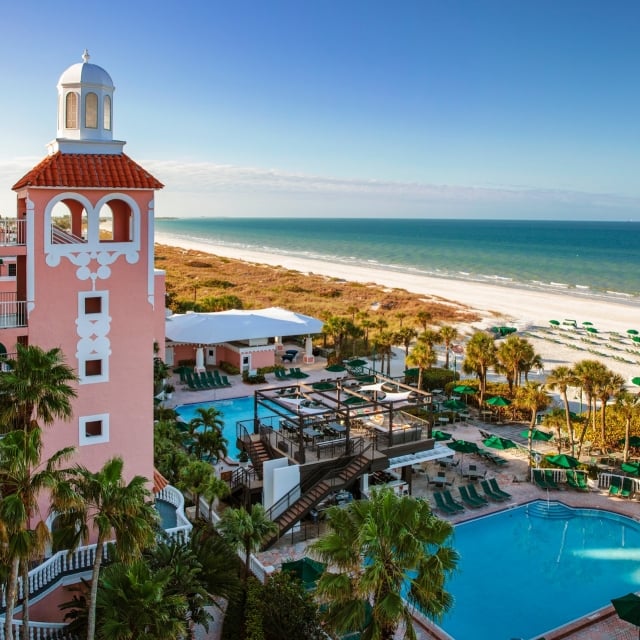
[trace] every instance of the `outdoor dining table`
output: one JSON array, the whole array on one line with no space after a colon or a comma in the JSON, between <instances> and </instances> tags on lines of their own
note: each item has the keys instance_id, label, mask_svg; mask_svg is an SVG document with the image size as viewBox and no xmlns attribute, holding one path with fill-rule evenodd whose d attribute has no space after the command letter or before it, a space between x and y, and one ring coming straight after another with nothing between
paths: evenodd
<instances>
[{"instance_id":1,"label":"outdoor dining table","mask_svg":"<svg viewBox=\"0 0 640 640\"><path fill-rule=\"evenodd\" d=\"M346 427L343 425L339 423L335 422L330 422L327 426L329 430L333 431L337 434L344 433L346 432Z\"/></svg>"},{"instance_id":2,"label":"outdoor dining table","mask_svg":"<svg viewBox=\"0 0 640 640\"><path fill-rule=\"evenodd\" d=\"M305 437L315 442L316 439L322 437L324 434L320 431L318 431L310 427L307 427L303 429L303 433Z\"/></svg>"}]
</instances>

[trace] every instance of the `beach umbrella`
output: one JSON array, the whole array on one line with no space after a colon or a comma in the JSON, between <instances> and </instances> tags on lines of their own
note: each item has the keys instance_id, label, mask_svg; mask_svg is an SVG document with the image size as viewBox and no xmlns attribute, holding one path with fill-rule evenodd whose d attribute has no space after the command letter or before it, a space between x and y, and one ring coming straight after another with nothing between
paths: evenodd
<instances>
[{"instance_id":1,"label":"beach umbrella","mask_svg":"<svg viewBox=\"0 0 640 640\"><path fill-rule=\"evenodd\" d=\"M640 596L633 593L626 594L628 595L610 600L613 606L620 619L628 622L638 627L638 636L640 639Z\"/></svg>"},{"instance_id":2,"label":"beach umbrella","mask_svg":"<svg viewBox=\"0 0 640 640\"><path fill-rule=\"evenodd\" d=\"M587 326L593 326L593 323L589 321L584 321L583 320L582 325Z\"/></svg>"},{"instance_id":3,"label":"beach umbrella","mask_svg":"<svg viewBox=\"0 0 640 640\"><path fill-rule=\"evenodd\" d=\"M532 440L543 441L549 441L553 436L553 434L542 431L537 429L533 429L532 434ZM528 439L530 434L530 430L525 430L520 433L521 437Z\"/></svg>"},{"instance_id":4,"label":"beach umbrella","mask_svg":"<svg viewBox=\"0 0 640 640\"><path fill-rule=\"evenodd\" d=\"M487 404L494 407L503 407L511 405L511 401L501 396L495 396L490 398L486 402Z\"/></svg>"},{"instance_id":5,"label":"beach umbrella","mask_svg":"<svg viewBox=\"0 0 640 640\"><path fill-rule=\"evenodd\" d=\"M640 386L640 376L639 376L631 379L631 382L635 385Z\"/></svg>"},{"instance_id":6,"label":"beach umbrella","mask_svg":"<svg viewBox=\"0 0 640 640\"><path fill-rule=\"evenodd\" d=\"M346 371L346 367L340 364L335 364L325 367L325 370L329 372L342 372Z\"/></svg>"},{"instance_id":7,"label":"beach umbrella","mask_svg":"<svg viewBox=\"0 0 640 640\"><path fill-rule=\"evenodd\" d=\"M462 401L454 399L449 399L441 404L441 406L448 410L453 411L462 411L468 408Z\"/></svg>"},{"instance_id":8,"label":"beach umbrella","mask_svg":"<svg viewBox=\"0 0 640 640\"><path fill-rule=\"evenodd\" d=\"M591 326L587 326L589 327L586 327L586 331L590 333L597 334L598 332L598 331L595 327Z\"/></svg>"},{"instance_id":9,"label":"beach umbrella","mask_svg":"<svg viewBox=\"0 0 640 640\"><path fill-rule=\"evenodd\" d=\"M335 384L325 381L320 382L312 383L312 388L319 391L325 391L332 390L335 388Z\"/></svg>"},{"instance_id":10,"label":"beach umbrella","mask_svg":"<svg viewBox=\"0 0 640 640\"><path fill-rule=\"evenodd\" d=\"M629 446L634 447L640 447L640 436L635 435L631 435L629 439ZM622 438L618 440L618 444L623 445L625 444L625 438Z\"/></svg>"},{"instance_id":11,"label":"beach umbrella","mask_svg":"<svg viewBox=\"0 0 640 640\"><path fill-rule=\"evenodd\" d=\"M355 368L360 368L366 365L367 363L368 362L362 359L354 359L352 360L351 360L346 363L348 367Z\"/></svg>"},{"instance_id":12,"label":"beach umbrella","mask_svg":"<svg viewBox=\"0 0 640 640\"><path fill-rule=\"evenodd\" d=\"M441 430L435 430L432 432L432 436L436 441L440 442L448 440L451 440L452 436L452 434L440 431Z\"/></svg>"},{"instance_id":13,"label":"beach umbrella","mask_svg":"<svg viewBox=\"0 0 640 640\"><path fill-rule=\"evenodd\" d=\"M640 342L640 336L633 336L632 339L632 341L636 343Z\"/></svg>"},{"instance_id":14,"label":"beach umbrella","mask_svg":"<svg viewBox=\"0 0 640 640\"><path fill-rule=\"evenodd\" d=\"M553 319L548 321L550 322L549 323L554 326L559 326L560 324L561 323L557 320Z\"/></svg>"},{"instance_id":15,"label":"beach umbrella","mask_svg":"<svg viewBox=\"0 0 640 640\"><path fill-rule=\"evenodd\" d=\"M514 448L517 446L516 443L509 439L501 437L502 436L493 435L489 438L482 440L485 446L497 449L505 450L510 448Z\"/></svg>"},{"instance_id":16,"label":"beach umbrella","mask_svg":"<svg viewBox=\"0 0 640 640\"><path fill-rule=\"evenodd\" d=\"M282 571L290 574L298 578L302 583L306 590L314 589L318 580L324 572L327 565L306 556L298 560L283 562L281 567Z\"/></svg>"},{"instance_id":17,"label":"beach umbrella","mask_svg":"<svg viewBox=\"0 0 640 640\"><path fill-rule=\"evenodd\" d=\"M479 449L476 443L468 441L462 440L455 440L445 445L455 451L463 454L468 453L478 453Z\"/></svg>"},{"instance_id":18,"label":"beach umbrella","mask_svg":"<svg viewBox=\"0 0 640 640\"><path fill-rule=\"evenodd\" d=\"M453 388L453 392L463 395L471 395L477 393L477 389L468 385L459 385Z\"/></svg>"},{"instance_id":19,"label":"beach umbrella","mask_svg":"<svg viewBox=\"0 0 640 640\"><path fill-rule=\"evenodd\" d=\"M639 335L639 331L634 329L628 329L627 332L630 335L634 335L632 336Z\"/></svg>"},{"instance_id":20,"label":"beach umbrella","mask_svg":"<svg viewBox=\"0 0 640 640\"><path fill-rule=\"evenodd\" d=\"M357 396L350 396L350 397L345 400L344 399L344 404L351 405L352 405L360 404L368 402L366 400Z\"/></svg>"},{"instance_id":21,"label":"beach umbrella","mask_svg":"<svg viewBox=\"0 0 640 640\"><path fill-rule=\"evenodd\" d=\"M640 463L635 463L623 462L621 465L621 469L626 473L633 475L640 475Z\"/></svg>"},{"instance_id":22,"label":"beach umbrella","mask_svg":"<svg viewBox=\"0 0 640 640\"><path fill-rule=\"evenodd\" d=\"M580 464L579 460L571 456L564 454L558 454L560 455L546 456L546 460L551 464L558 467L566 469L573 469L577 468Z\"/></svg>"}]
</instances>

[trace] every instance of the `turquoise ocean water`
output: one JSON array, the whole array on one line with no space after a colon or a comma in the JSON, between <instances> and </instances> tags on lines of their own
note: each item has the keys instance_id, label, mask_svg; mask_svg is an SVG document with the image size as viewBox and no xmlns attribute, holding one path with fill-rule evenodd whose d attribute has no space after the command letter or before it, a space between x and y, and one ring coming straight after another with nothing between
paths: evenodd
<instances>
[{"instance_id":1,"label":"turquoise ocean water","mask_svg":"<svg viewBox=\"0 0 640 640\"><path fill-rule=\"evenodd\" d=\"M158 219L155 226L158 232L204 244L209 243L324 261L411 272L417 275L428 275L550 290L568 290L579 295L601 297L640 303L640 222L613 222L403 219L196 218L192 219Z\"/></svg>"}]
</instances>

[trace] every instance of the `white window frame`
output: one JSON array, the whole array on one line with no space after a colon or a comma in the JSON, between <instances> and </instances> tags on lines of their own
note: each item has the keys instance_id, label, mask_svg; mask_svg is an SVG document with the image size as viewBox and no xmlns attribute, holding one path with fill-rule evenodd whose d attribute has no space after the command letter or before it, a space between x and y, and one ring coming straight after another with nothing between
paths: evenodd
<instances>
[{"instance_id":1,"label":"white window frame","mask_svg":"<svg viewBox=\"0 0 640 640\"><path fill-rule=\"evenodd\" d=\"M79 445L84 446L107 443L109 440L109 414L107 413L79 417ZM86 423L100 421L102 424L102 432L100 435L90 436L86 434Z\"/></svg>"}]
</instances>

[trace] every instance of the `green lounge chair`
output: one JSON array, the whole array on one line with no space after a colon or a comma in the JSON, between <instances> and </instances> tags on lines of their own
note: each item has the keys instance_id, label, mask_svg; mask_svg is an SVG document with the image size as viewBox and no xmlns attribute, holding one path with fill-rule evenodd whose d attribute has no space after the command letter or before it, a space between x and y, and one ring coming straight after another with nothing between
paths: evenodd
<instances>
[{"instance_id":1,"label":"green lounge chair","mask_svg":"<svg viewBox=\"0 0 640 640\"><path fill-rule=\"evenodd\" d=\"M620 492L620 496L624 498L630 498L633 493L633 484L631 478L625 477L623 479L621 488Z\"/></svg>"},{"instance_id":2,"label":"green lounge chair","mask_svg":"<svg viewBox=\"0 0 640 640\"><path fill-rule=\"evenodd\" d=\"M609 491L609 495L615 496L619 496L622 488L622 481L620 477L616 476L612 476L611 478Z\"/></svg>"},{"instance_id":3,"label":"green lounge chair","mask_svg":"<svg viewBox=\"0 0 640 640\"><path fill-rule=\"evenodd\" d=\"M286 373L283 369L275 369L274 373L275 373L276 378L279 380L287 380L288 382L288 377Z\"/></svg>"},{"instance_id":4,"label":"green lounge chair","mask_svg":"<svg viewBox=\"0 0 640 640\"><path fill-rule=\"evenodd\" d=\"M505 501L507 498L493 491L493 490L489 484L488 480L481 480L481 485L484 493L486 497L493 501L500 502Z\"/></svg>"},{"instance_id":5,"label":"green lounge chair","mask_svg":"<svg viewBox=\"0 0 640 640\"><path fill-rule=\"evenodd\" d=\"M574 470L566 470L566 477L568 485L573 488L580 491L587 491L589 490L584 473L577 472Z\"/></svg>"},{"instance_id":6,"label":"green lounge chair","mask_svg":"<svg viewBox=\"0 0 640 640\"><path fill-rule=\"evenodd\" d=\"M207 382L210 388L217 388L220 386L216 381L212 372L207 370L206 372L206 376Z\"/></svg>"},{"instance_id":7,"label":"green lounge chair","mask_svg":"<svg viewBox=\"0 0 640 640\"><path fill-rule=\"evenodd\" d=\"M443 497L441 493L437 492L433 493L437 509L448 515L452 515L458 512L456 509L446 504Z\"/></svg>"},{"instance_id":8,"label":"green lounge chair","mask_svg":"<svg viewBox=\"0 0 640 640\"><path fill-rule=\"evenodd\" d=\"M189 389L195 391L199 390L199 388L196 384L194 379L192 376L191 372L187 370L186 369L184 373L185 377L185 381Z\"/></svg>"},{"instance_id":9,"label":"green lounge chair","mask_svg":"<svg viewBox=\"0 0 640 640\"><path fill-rule=\"evenodd\" d=\"M533 469L533 476L535 484L542 489L546 490L552 488L548 484L545 477L544 471L539 469Z\"/></svg>"},{"instance_id":10,"label":"green lounge chair","mask_svg":"<svg viewBox=\"0 0 640 640\"><path fill-rule=\"evenodd\" d=\"M228 387L232 386L232 385L231 381L230 383L227 376L225 375L221 375L220 377L222 384L224 387Z\"/></svg>"},{"instance_id":11,"label":"green lounge chair","mask_svg":"<svg viewBox=\"0 0 640 640\"><path fill-rule=\"evenodd\" d=\"M467 487L463 485L458 488L462 501L465 505L475 509L483 507L486 503L478 501L471 497L467 490Z\"/></svg>"},{"instance_id":12,"label":"green lounge chair","mask_svg":"<svg viewBox=\"0 0 640 640\"><path fill-rule=\"evenodd\" d=\"M467 490L471 498L486 505L489 501L478 493L475 486L471 484L467 485Z\"/></svg>"},{"instance_id":13,"label":"green lounge chair","mask_svg":"<svg viewBox=\"0 0 640 640\"><path fill-rule=\"evenodd\" d=\"M502 495L507 499L511 499L512 495L505 491L500 488L496 479L494 478L489 478L489 485L497 495Z\"/></svg>"},{"instance_id":14,"label":"green lounge chair","mask_svg":"<svg viewBox=\"0 0 640 640\"><path fill-rule=\"evenodd\" d=\"M547 468L544 473L544 477L549 489L560 489L557 483L555 480L553 470Z\"/></svg>"},{"instance_id":15,"label":"green lounge chair","mask_svg":"<svg viewBox=\"0 0 640 640\"><path fill-rule=\"evenodd\" d=\"M449 490L443 490L442 493L446 503L458 511L464 511L464 505L454 500L454 499Z\"/></svg>"},{"instance_id":16,"label":"green lounge chair","mask_svg":"<svg viewBox=\"0 0 640 640\"><path fill-rule=\"evenodd\" d=\"M200 372L200 373L196 375L198 376L203 389L208 389L215 388L210 385L205 372Z\"/></svg>"}]
</instances>

